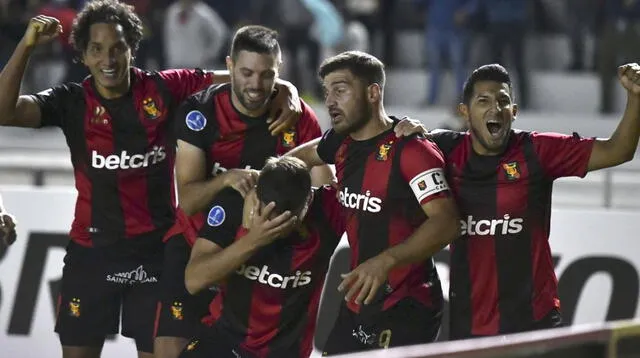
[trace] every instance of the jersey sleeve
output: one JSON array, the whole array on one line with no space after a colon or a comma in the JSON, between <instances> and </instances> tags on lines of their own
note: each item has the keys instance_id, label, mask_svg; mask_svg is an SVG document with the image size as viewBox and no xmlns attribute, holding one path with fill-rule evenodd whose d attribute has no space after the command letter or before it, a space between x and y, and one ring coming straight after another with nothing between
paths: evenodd
<instances>
[{"instance_id":1,"label":"jersey sleeve","mask_svg":"<svg viewBox=\"0 0 640 358\"><path fill-rule=\"evenodd\" d=\"M583 177L587 174L588 168L588 164L595 139L582 137L575 133L572 135L567 135L555 133L540 133L532 132L531 136L535 151L546 174L553 179L563 177L574 176Z\"/></svg>"},{"instance_id":2,"label":"jersey sleeve","mask_svg":"<svg viewBox=\"0 0 640 358\"><path fill-rule=\"evenodd\" d=\"M317 150L318 155L322 159L324 163L331 164L335 164L335 159L337 152L345 137L337 133L332 129L328 129L324 134L318 145Z\"/></svg>"},{"instance_id":3,"label":"jersey sleeve","mask_svg":"<svg viewBox=\"0 0 640 358\"><path fill-rule=\"evenodd\" d=\"M430 201L439 198L449 196L449 187L445 175L445 161L442 153L433 142L421 137L408 138L400 154L400 169L403 177L407 182L419 203L423 205Z\"/></svg>"},{"instance_id":4,"label":"jersey sleeve","mask_svg":"<svg viewBox=\"0 0 640 358\"><path fill-rule=\"evenodd\" d=\"M159 72L159 76L165 81L167 88L173 97L175 102L173 103L179 103L183 101L188 97L212 84L213 77L212 73L197 69L172 69Z\"/></svg>"},{"instance_id":5,"label":"jersey sleeve","mask_svg":"<svg viewBox=\"0 0 640 358\"><path fill-rule=\"evenodd\" d=\"M313 109L301 100L301 103L303 110L302 116L298 124L298 131L300 134L300 144L308 142L322 136L322 134L318 119Z\"/></svg>"},{"instance_id":6,"label":"jersey sleeve","mask_svg":"<svg viewBox=\"0 0 640 358\"><path fill-rule=\"evenodd\" d=\"M214 126L202 112L195 97L189 97L186 101L182 102L176 110L174 119L176 135L177 139L182 140L207 152L210 139L215 130Z\"/></svg>"},{"instance_id":7,"label":"jersey sleeve","mask_svg":"<svg viewBox=\"0 0 640 358\"><path fill-rule=\"evenodd\" d=\"M67 105L75 105L76 100L73 96L82 90L75 90L77 89L70 84L68 85L62 85L47 89L31 96L38 105L39 105L41 113L41 127L48 127L52 126L59 127L64 129L65 125L65 121L68 117L67 112Z\"/></svg>"},{"instance_id":8,"label":"jersey sleeve","mask_svg":"<svg viewBox=\"0 0 640 358\"><path fill-rule=\"evenodd\" d=\"M242 223L243 210L244 200L241 195L232 189L226 189L223 192L219 193L217 197L211 204L207 213L205 222L199 233L199 237L203 238L212 242L223 248L230 246L234 241L237 232Z\"/></svg>"}]
</instances>

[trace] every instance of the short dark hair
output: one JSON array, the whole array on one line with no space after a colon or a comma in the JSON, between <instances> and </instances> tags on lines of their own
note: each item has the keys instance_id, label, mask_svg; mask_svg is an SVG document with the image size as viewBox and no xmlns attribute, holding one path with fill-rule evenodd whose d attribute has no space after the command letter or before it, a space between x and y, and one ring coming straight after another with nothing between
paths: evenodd
<instances>
[{"instance_id":1,"label":"short dark hair","mask_svg":"<svg viewBox=\"0 0 640 358\"><path fill-rule=\"evenodd\" d=\"M311 178L307 167L304 162L296 158L287 156L276 158L269 158L262 170L258 179L257 186L257 197L262 203L267 204L273 201L276 206L274 212L281 213L288 210L295 214L303 207L307 199L311 189Z\"/></svg>"},{"instance_id":2,"label":"short dark hair","mask_svg":"<svg viewBox=\"0 0 640 358\"><path fill-rule=\"evenodd\" d=\"M379 59L372 55L361 51L347 51L324 60L319 68L318 75L322 81L330 73L344 69L348 70L355 76L369 85L376 83L380 85L383 89L386 77L385 72L385 66Z\"/></svg>"},{"instance_id":3,"label":"short dark hair","mask_svg":"<svg viewBox=\"0 0 640 358\"><path fill-rule=\"evenodd\" d=\"M512 85L509 73L504 67L499 64L488 64L479 67L473 71L464 84L463 91L463 96L462 100L464 104L469 104L473 95L474 87L477 82L484 81L492 81L502 83L506 83L509 87L510 93L512 89Z\"/></svg>"},{"instance_id":4,"label":"short dark hair","mask_svg":"<svg viewBox=\"0 0 640 358\"><path fill-rule=\"evenodd\" d=\"M81 54L85 51L88 45L90 34L90 29L93 24L100 23L107 23L118 24L122 26L127 44L131 49L133 54L135 54L143 37L143 26L141 21L135 12L133 6L127 4L117 0L97 0L88 2L75 18L70 36L70 43L77 52Z\"/></svg>"},{"instance_id":5,"label":"short dark hair","mask_svg":"<svg viewBox=\"0 0 640 358\"><path fill-rule=\"evenodd\" d=\"M277 56L280 54L280 46L278 42L278 32L272 29L258 25L248 25L237 30L233 38L231 46L231 57L233 61L235 61L239 52L244 50L245 51L254 52L262 54L269 54Z\"/></svg>"}]
</instances>

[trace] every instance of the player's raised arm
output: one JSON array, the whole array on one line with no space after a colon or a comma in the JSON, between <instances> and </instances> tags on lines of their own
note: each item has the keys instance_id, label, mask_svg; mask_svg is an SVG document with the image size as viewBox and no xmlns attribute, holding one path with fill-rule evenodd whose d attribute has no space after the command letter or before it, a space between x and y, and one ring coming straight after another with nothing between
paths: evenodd
<instances>
[{"instance_id":1,"label":"player's raised arm","mask_svg":"<svg viewBox=\"0 0 640 358\"><path fill-rule=\"evenodd\" d=\"M311 168L325 164L325 163L320 157L317 151L318 145L321 139L322 138L318 138L303 144L293 149L284 155L288 156L292 156L301 160L307 165L307 167Z\"/></svg>"},{"instance_id":2,"label":"player's raised arm","mask_svg":"<svg viewBox=\"0 0 640 358\"><path fill-rule=\"evenodd\" d=\"M605 140L596 140L594 144L588 164L588 171L611 167L632 160L638 146L638 141L640 137L640 66L638 63L624 64L618 68L618 76L621 84L627 92L627 102L625 110L621 120L611 137Z\"/></svg>"},{"instance_id":3,"label":"player's raised arm","mask_svg":"<svg viewBox=\"0 0 640 358\"><path fill-rule=\"evenodd\" d=\"M62 28L58 20L52 17L39 15L31 19L27 27L25 34L15 49L11 57L0 74L0 119L0 125L6 126L29 127L35 128L41 126L41 114L40 107L31 96L19 96L20 88L29 57L36 46L52 41L62 32Z\"/></svg>"}]
</instances>

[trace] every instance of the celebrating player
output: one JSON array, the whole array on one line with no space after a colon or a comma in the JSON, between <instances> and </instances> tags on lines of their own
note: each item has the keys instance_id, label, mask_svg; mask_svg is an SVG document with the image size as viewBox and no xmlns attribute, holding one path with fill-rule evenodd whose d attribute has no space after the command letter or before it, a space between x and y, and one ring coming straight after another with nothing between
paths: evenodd
<instances>
[{"instance_id":1,"label":"celebrating player","mask_svg":"<svg viewBox=\"0 0 640 358\"><path fill-rule=\"evenodd\" d=\"M185 282L190 292L196 292L219 284L221 292L210 305L210 314L205 321L209 328L192 340L180 357L218 357L222 358L249 357L308 357L311 352L320 297L331 256L344 232L344 217L334 188L327 186L312 190L308 169L299 159L288 157L269 159L261 172L255 189L251 189L244 199L236 191L222 199L216 198L204 227L194 246L185 274Z\"/></svg>"},{"instance_id":2,"label":"celebrating player","mask_svg":"<svg viewBox=\"0 0 640 358\"><path fill-rule=\"evenodd\" d=\"M352 254L351 261L352 271L344 275L338 290L346 291L345 300L333 329L324 348L324 353L328 355L428 342L435 340L439 331L443 298L439 279L431 256L443 248L458 236L459 226L457 212L445 178L443 157L435 145L422 137L398 138L393 130L398 120L387 115L382 102L385 77L384 65L373 56L359 52L345 52L324 61L319 71L326 93L325 103L330 114L333 128L326 133L318 145L316 140L289 153L302 159L311 166L323 163L335 163L340 190L339 199L348 215L347 232Z\"/></svg>"},{"instance_id":3,"label":"celebrating player","mask_svg":"<svg viewBox=\"0 0 640 358\"><path fill-rule=\"evenodd\" d=\"M281 53L276 31L260 26L247 26L238 30L234 36L227 64L232 82L210 87L188 98L179 108L176 115L178 146L176 166L180 207L186 214L194 214L187 218L180 210L178 215L183 225L182 230L168 240L165 252L165 273L161 281L162 298L158 309L155 351L156 358L176 358L200 325L200 320L208 311L208 304L214 296L212 291L204 291L195 296L188 295L184 283L185 267L189 259L191 247L206 217L202 213L217 195L233 195L234 190L244 195L253 188L258 172L249 168L261 168L268 157L281 155L300 144L319 137L321 132L316 115L310 107L300 100L302 115L297 124L276 137L270 135L266 117L273 106L272 97L281 62ZM314 168L312 173L316 185L329 183L333 175L328 166ZM232 189L222 193L225 188Z\"/></svg>"},{"instance_id":4,"label":"celebrating player","mask_svg":"<svg viewBox=\"0 0 640 358\"><path fill-rule=\"evenodd\" d=\"M117 333L122 312L122 335L134 338L140 357L151 357L153 349L153 323L157 299L155 285L161 273L163 250L162 238L175 221L175 214L173 165L175 156L175 142L172 125L174 108L189 95L212 83L214 75L198 70L173 70L151 73L132 67L132 60L142 36L142 23L131 7L115 0L89 1L76 18L70 38L80 60L92 74L80 84L70 83L52 88L35 95L19 96L20 84L30 55L36 46L52 41L62 30L56 18L40 16L31 19L24 36L0 75L0 125L35 127L56 126L62 129L70 149L78 195L74 220L70 234L72 240L67 247L56 326L63 349L63 357L99 357L106 335ZM297 118L286 103L282 121L274 125L288 125Z\"/></svg>"},{"instance_id":5,"label":"celebrating player","mask_svg":"<svg viewBox=\"0 0 640 358\"><path fill-rule=\"evenodd\" d=\"M633 158L640 134L640 66L634 63L619 67L618 72L621 84L627 91L627 107L620 123L610 138L605 140L581 137L577 134L570 135L521 131L510 128L517 115L517 106L514 101L510 76L501 65L485 65L475 70L465 84L460 110L466 119L470 131L464 133L447 131L434 132L431 136L445 154L449 182L461 212L462 237L451 245L450 288L450 335L454 339L519 332L560 326L562 322L555 272L549 244L552 187L554 179L570 176L584 177L589 171L616 166Z\"/></svg>"}]
</instances>

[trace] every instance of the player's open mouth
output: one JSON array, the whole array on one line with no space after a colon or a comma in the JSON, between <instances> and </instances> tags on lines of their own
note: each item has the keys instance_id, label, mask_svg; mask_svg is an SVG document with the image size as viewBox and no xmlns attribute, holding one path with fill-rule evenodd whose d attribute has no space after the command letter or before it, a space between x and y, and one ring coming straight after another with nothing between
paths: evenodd
<instances>
[{"instance_id":1,"label":"player's open mouth","mask_svg":"<svg viewBox=\"0 0 640 358\"><path fill-rule=\"evenodd\" d=\"M342 118L342 112L339 110L329 110L329 114L333 123L335 123L341 120Z\"/></svg>"},{"instance_id":2,"label":"player's open mouth","mask_svg":"<svg viewBox=\"0 0 640 358\"><path fill-rule=\"evenodd\" d=\"M486 125L488 131L491 136L496 137L500 137L502 133L503 125L500 121L496 120L489 120Z\"/></svg>"}]
</instances>

